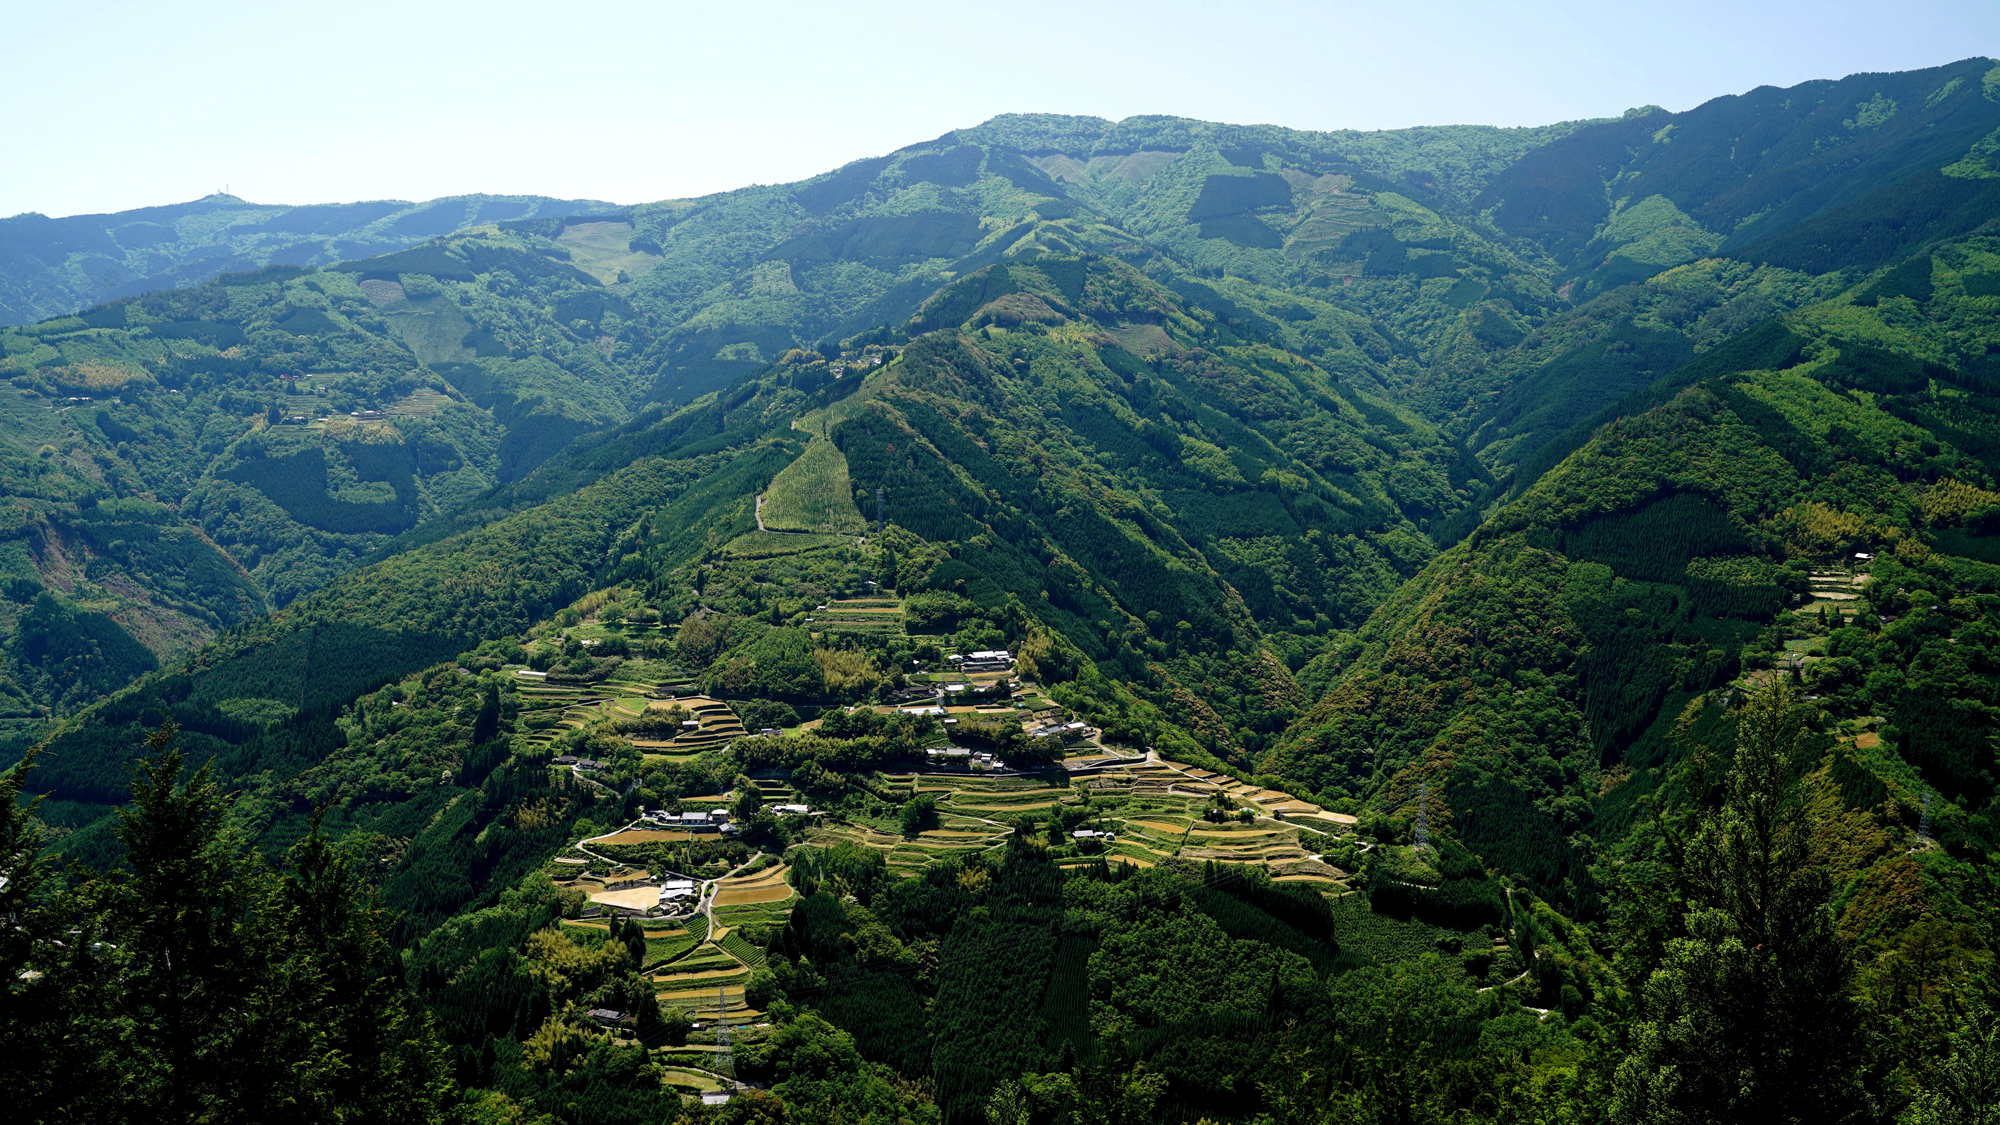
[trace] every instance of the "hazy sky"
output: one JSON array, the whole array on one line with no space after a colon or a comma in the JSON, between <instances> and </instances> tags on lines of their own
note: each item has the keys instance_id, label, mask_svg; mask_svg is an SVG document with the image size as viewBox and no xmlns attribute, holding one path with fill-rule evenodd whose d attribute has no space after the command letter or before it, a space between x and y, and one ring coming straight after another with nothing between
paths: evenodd
<instances>
[{"instance_id":1,"label":"hazy sky","mask_svg":"<svg viewBox=\"0 0 2000 1125\"><path fill-rule=\"evenodd\" d=\"M1015 110L1119 117L1154 113L1315 129L1466 123L1520 125L1616 114L1641 103L1682 110L1719 95L1858 72L1915 69L2000 51L2000 4L1992 0L1759 2L1509 0L1503 3L1089 2L612 3L484 2L205 3L9 2L0 6L0 216L31 210L57 216L187 200L221 189L260 202L304 203L494 191L637 202L800 178Z\"/></svg>"}]
</instances>

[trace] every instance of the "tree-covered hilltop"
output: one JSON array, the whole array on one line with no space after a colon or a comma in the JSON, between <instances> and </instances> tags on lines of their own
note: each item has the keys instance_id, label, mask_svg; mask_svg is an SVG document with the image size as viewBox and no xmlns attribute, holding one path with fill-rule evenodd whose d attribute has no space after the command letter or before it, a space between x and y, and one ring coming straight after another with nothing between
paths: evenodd
<instances>
[{"instance_id":1,"label":"tree-covered hilltop","mask_svg":"<svg viewBox=\"0 0 2000 1125\"><path fill-rule=\"evenodd\" d=\"M617 213L618 206L598 201L483 195L446 197L417 203L395 200L299 206L255 204L220 192L188 203L55 218L27 212L0 221L0 326L27 324L150 291L198 285L222 273L250 271L273 265L307 266L381 255L474 225L526 218Z\"/></svg>"},{"instance_id":2,"label":"tree-covered hilltop","mask_svg":"<svg viewBox=\"0 0 2000 1125\"><path fill-rule=\"evenodd\" d=\"M1530 153L1491 181L1475 203L1497 241L1531 262L1565 300L1550 316L1529 319L1526 338L1504 353L1436 362L1428 382L1453 389L1427 417L1466 438L1486 465L1519 492L1612 417L1635 412L1634 395L1683 363L1757 322L1833 296L1886 266L1898 266L1862 302L1893 294L1927 298L1929 247L1982 227L2000 213L1990 161L2000 120L2000 81L1993 60L1977 58L1925 71L1866 75L1717 99L1678 115L1657 112L1587 127Z\"/></svg>"},{"instance_id":3,"label":"tree-covered hilltop","mask_svg":"<svg viewBox=\"0 0 2000 1125\"><path fill-rule=\"evenodd\" d=\"M1992 207L1982 144L2000 123L1991 59L1976 57L1928 70L1865 74L1720 97L1683 113L1644 112L1580 129L1523 157L1486 184L1476 204L1505 233L1536 243L1561 266L1560 284L1578 296L1594 295L1719 251L1728 257L1820 273L1834 268L1879 266L1924 242L1966 233L1986 221Z\"/></svg>"},{"instance_id":4,"label":"tree-covered hilltop","mask_svg":"<svg viewBox=\"0 0 2000 1125\"><path fill-rule=\"evenodd\" d=\"M1973 967L1987 964L1995 904L1987 887L1996 853L1994 608L2000 605L2000 467L1991 438L2000 409L1987 359L2000 340L1982 280L2000 246L1986 235L1952 239L1829 298L1736 335L1619 404L1620 413L1411 582L1303 680L1327 677L1330 688L1258 768L1385 809L1413 812L1424 792L1463 842L1582 916L1645 917L1652 928L1683 908L1681 948L1657 931L1633 962L1676 977L1638 1002L1646 1051L1706 1053L1720 1066L1730 1051L1664 1029L1686 1005L1716 1004L1736 968L1668 969L1661 958L1707 956L1737 931L1713 928L1661 873L1690 844L1682 822L1722 799L1721 776L1747 693L1788 681L1804 706L1773 773L1801 787L1787 811L1791 870L1831 912L1809 943L1830 978L1822 987L1864 1004L1867 1026L1909 1052L1943 1051L1958 1012L1992 1010ZM1621 1103L1714 1104L1716 1089L1643 1087L1642 1071L1619 1071ZM1913 958L1937 958L1914 990L1902 987ZM1899 1081L1886 1059L1870 1081Z\"/></svg>"}]
</instances>

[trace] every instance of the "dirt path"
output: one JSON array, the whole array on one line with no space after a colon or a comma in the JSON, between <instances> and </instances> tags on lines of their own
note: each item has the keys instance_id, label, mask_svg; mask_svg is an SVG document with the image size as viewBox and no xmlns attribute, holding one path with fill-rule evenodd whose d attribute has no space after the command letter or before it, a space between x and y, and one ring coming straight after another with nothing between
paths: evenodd
<instances>
[{"instance_id":1,"label":"dirt path","mask_svg":"<svg viewBox=\"0 0 2000 1125\"><path fill-rule=\"evenodd\" d=\"M815 533L795 530L773 529L766 527L762 518L761 511L766 495L759 493L755 499L754 517L759 531L772 534L789 535L809 535Z\"/></svg>"}]
</instances>

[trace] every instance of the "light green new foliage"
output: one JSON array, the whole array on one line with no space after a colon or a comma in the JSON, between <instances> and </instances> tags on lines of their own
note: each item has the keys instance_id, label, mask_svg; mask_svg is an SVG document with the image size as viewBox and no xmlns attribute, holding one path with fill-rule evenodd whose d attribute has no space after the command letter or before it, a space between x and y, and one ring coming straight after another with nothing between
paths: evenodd
<instances>
[{"instance_id":1,"label":"light green new foliage","mask_svg":"<svg viewBox=\"0 0 2000 1125\"><path fill-rule=\"evenodd\" d=\"M2000 177L2000 129L1996 129L1971 147L1964 158L1941 169L1944 175L1965 179L1983 179Z\"/></svg>"},{"instance_id":2,"label":"light green new foliage","mask_svg":"<svg viewBox=\"0 0 2000 1125\"><path fill-rule=\"evenodd\" d=\"M866 521L854 503L846 458L828 439L814 438L796 460L779 473L766 492L761 511L762 523L767 530L859 534L866 530Z\"/></svg>"},{"instance_id":3,"label":"light green new foliage","mask_svg":"<svg viewBox=\"0 0 2000 1125\"><path fill-rule=\"evenodd\" d=\"M1600 239L1617 247L1615 253L1640 263L1669 266L1695 260L1713 251L1722 241L1721 236L1705 230L1663 195L1654 195L1622 209L1610 219Z\"/></svg>"}]
</instances>

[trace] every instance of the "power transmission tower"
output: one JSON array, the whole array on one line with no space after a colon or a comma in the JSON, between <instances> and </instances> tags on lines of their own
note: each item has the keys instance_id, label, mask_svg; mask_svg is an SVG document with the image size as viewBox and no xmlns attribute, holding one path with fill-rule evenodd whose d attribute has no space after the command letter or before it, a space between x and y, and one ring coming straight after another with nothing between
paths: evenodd
<instances>
[{"instance_id":1,"label":"power transmission tower","mask_svg":"<svg viewBox=\"0 0 2000 1125\"><path fill-rule=\"evenodd\" d=\"M884 525L884 508L885 490L884 486L878 486L876 491L877 513L877 535L879 536L883 533Z\"/></svg>"},{"instance_id":2,"label":"power transmission tower","mask_svg":"<svg viewBox=\"0 0 2000 1125\"><path fill-rule=\"evenodd\" d=\"M728 1027L726 1009L726 988L718 985L718 1045L716 1069L718 1074L734 1083L733 1059L733 1050Z\"/></svg>"},{"instance_id":3,"label":"power transmission tower","mask_svg":"<svg viewBox=\"0 0 2000 1125\"><path fill-rule=\"evenodd\" d=\"M1427 809L1427 782L1421 784L1414 833L1415 847L1419 850L1427 850L1431 848Z\"/></svg>"},{"instance_id":4,"label":"power transmission tower","mask_svg":"<svg viewBox=\"0 0 2000 1125\"><path fill-rule=\"evenodd\" d=\"M1934 790L1927 788L1925 792L1920 820L1919 833L1920 840L1927 842L1931 840L1931 827L1930 810L1935 794Z\"/></svg>"}]
</instances>

